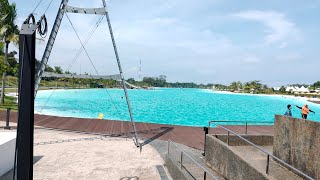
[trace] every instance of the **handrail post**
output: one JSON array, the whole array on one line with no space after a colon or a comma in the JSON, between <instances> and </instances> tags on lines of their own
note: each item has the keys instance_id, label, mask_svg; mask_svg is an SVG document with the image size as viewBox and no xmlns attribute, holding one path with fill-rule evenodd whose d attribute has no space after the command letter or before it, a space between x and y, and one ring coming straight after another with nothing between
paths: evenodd
<instances>
[{"instance_id":1,"label":"handrail post","mask_svg":"<svg viewBox=\"0 0 320 180\"><path fill-rule=\"evenodd\" d=\"M181 151L180 161L181 165L180 167L182 171L183 165L183 151Z\"/></svg>"},{"instance_id":2,"label":"handrail post","mask_svg":"<svg viewBox=\"0 0 320 180\"><path fill-rule=\"evenodd\" d=\"M204 127L205 134L204 143L204 153L203 151L202 155L205 156L206 144L206 136L208 133L209 127Z\"/></svg>"},{"instance_id":3,"label":"handrail post","mask_svg":"<svg viewBox=\"0 0 320 180\"><path fill-rule=\"evenodd\" d=\"M9 126L10 116L10 112L11 108L7 108L6 119L6 127L5 125L4 129L9 129L12 127Z\"/></svg>"},{"instance_id":4,"label":"handrail post","mask_svg":"<svg viewBox=\"0 0 320 180\"><path fill-rule=\"evenodd\" d=\"M229 138L230 132L228 130L227 140L227 144L229 147Z\"/></svg>"},{"instance_id":5,"label":"handrail post","mask_svg":"<svg viewBox=\"0 0 320 180\"><path fill-rule=\"evenodd\" d=\"M247 124L248 124L246 120L245 134L246 136L247 134Z\"/></svg>"},{"instance_id":6,"label":"handrail post","mask_svg":"<svg viewBox=\"0 0 320 180\"><path fill-rule=\"evenodd\" d=\"M267 156L267 160L266 173L268 176L269 172L269 153Z\"/></svg>"},{"instance_id":7,"label":"handrail post","mask_svg":"<svg viewBox=\"0 0 320 180\"><path fill-rule=\"evenodd\" d=\"M207 175L206 171L204 171L204 180L206 180L206 175Z\"/></svg>"}]
</instances>

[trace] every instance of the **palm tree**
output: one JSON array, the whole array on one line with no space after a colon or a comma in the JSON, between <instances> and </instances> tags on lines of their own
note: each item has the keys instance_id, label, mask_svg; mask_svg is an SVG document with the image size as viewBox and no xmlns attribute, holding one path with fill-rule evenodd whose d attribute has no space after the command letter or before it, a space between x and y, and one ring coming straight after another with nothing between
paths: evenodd
<instances>
[{"instance_id":1,"label":"palm tree","mask_svg":"<svg viewBox=\"0 0 320 180\"><path fill-rule=\"evenodd\" d=\"M17 19L16 7L15 3L9 4L8 0L0 0L0 40L4 42L5 42L5 57L4 62L7 63L8 53L8 48L10 43L12 42L16 44L18 43L18 40L19 30L17 25L15 25L16 17ZM6 71L4 71L2 77L2 85L1 98L0 103L3 104L4 102L5 79L6 75Z\"/></svg>"},{"instance_id":2,"label":"palm tree","mask_svg":"<svg viewBox=\"0 0 320 180\"><path fill-rule=\"evenodd\" d=\"M3 53L4 49L4 43L0 41L0 72L1 74L4 70L5 72L6 66L6 64L4 64L4 51Z\"/></svg>"},{"instance_id":3,"label":"palm tree","mask_svg":"<svg viewBox=\"0 0 320 180\"><path fill-rule=\"evenodd\" d=\"M235 81L231 83L229 87L232 91L237 91L241 90L243 85L242 84L240 81Z\"/></svg>"},{"instance_id":4,"label":"palm tree","mask_svg":"<svg viewBox=\"0 0 320 180\"><path fill-rule=\"evenodd\" d=\"M230 90L233 91L234 91L238 89L237 86L237 81L236 83L235 81L231 83L229 87Z\"/></svg>"}]
</instances>

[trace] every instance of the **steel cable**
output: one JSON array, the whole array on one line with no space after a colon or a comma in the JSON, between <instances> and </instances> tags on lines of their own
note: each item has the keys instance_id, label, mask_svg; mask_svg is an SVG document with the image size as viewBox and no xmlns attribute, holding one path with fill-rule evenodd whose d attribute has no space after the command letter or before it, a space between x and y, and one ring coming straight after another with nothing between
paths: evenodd
<instances>
[{"instance_id":1,"label":"steel cable","mask_svg":"<svg viewBox=\"0 0 320 180\"><path fill-rule=\"evenodd\" d=\"M86 45L90 39L97 28L100 24L104 16L101 16L98 20L98 21L94 27L91 31L87 36L85 42L84 40L84 45ZM66 71L69 71L73 65L74 64L81 53L83 49L82 46L81 46L77 52L75 56L72 61L68 67Z\"/></svg>"},{"instance_id":2,"label":"steel cable","mask_svg":"<svg viewBox=\"0 0 320 180\"><path fill-rule=\"evenodd\" d=\"M43 0L40 0L38 4L36 6L32 12L32 14L33 14L35 10L36 10Z\"/></svg>"},{"instance_id":3,"label":"steel cable","mask_svg":"<svg viewBox=\"0 0 320 180\"><path fill-rule=\"evenodd\" d=\"M93 66L94 69L97 75L100 76L93 62L86 49L77 32L70 19L67 13L66 12L66 16L72 27L82 47L90 61L92 66Z\"/></svg>"},{"instance_id":4,"label":"steel cable","mask_svg":"<svg viewBox=\"0 0 320 180\"><path fill-rule=\"evenodd\" d=\"M100 23L103 18L103 17L104 16L100 17L97 23L96 24L96 25L88 35L85 41L85 43L86 45L88 41L91 37L96 28L98 27ZM52 96L56 89L54 89L50 94L47 100L41 108L39 112L39 113L43 113L42 112L44 108L47 104ZM81 52L82 51L82 47L81 47L78 52L77 54L70 65L69 66L67 70L68 71L69 71L73 63L74 63ZM40 25L39 27L41 27Z\"/></svg>"},{"instance_id":5,"label":"steel cable","mask_svg":"<svg viewBox=\"0 0 320 180\"><path fill-rule=\"evenodd\" d=\"M51 0L44 13L42 14L45 14L50 6L52 5L50 4L54 1L52 0Z\"/></svg>"},{"instance_id":6,"label":"steel cable","mask_svg":"<svg viewBox=\"0 0 320 180\"><path fill-rule=\"evenodd\" d=\"M78 39L81 44L82 47L90 61L97 75L100 76L93 62L86 49L77 32L70 19L67 13L66 12L66 16L74 31ZM107 92L107 93L109 97L110 98L113 105L117 111L120 117L121 116L122 116L119 110L115 104L108 90L106 88Z\"/></svg>"}]
</instances>

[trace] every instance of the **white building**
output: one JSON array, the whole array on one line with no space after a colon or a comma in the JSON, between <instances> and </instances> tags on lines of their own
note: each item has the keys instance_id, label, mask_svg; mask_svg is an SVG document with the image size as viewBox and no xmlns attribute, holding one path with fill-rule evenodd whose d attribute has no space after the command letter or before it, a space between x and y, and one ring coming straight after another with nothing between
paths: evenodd
<instances>
[{"instance_id":1,"label":"white building","mask_svg":"<svg viewBox=\"0 0 320 180\"><path fill-rule=\"evenodd\" d=\"M301 86L300 88L297 86L287 86L286 88L286 92L299 93L309 93L310 92L308 88L308 87Z\"/></svg>"},{"instance_id":2,"label":"white building","mask_svg":"<svg viewBox=\"0 0 320 180\"><path fill-rule=\"evenodd\" d=\"M279 91L281 87L273 87L274 91Z\"/></svg>"}]
</instances>

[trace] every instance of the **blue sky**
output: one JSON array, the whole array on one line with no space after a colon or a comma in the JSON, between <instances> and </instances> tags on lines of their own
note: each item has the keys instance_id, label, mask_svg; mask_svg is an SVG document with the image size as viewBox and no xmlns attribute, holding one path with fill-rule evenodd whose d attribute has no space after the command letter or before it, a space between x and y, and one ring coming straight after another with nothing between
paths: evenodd
<instances>
[{"instance_id":1,"label":"blue sky","mask_svg":"<svg viewBox=\"0 0 320 180\"><path fill-rule=\"evenodd\" d=\"M219 0L109 0L107 4L125 77L138 79L139 69L139 59L142 59L142 76L158 76L162 74L166 75L169 82L219 83L226 84L236 80L244 81L259 80L266 84L273 86L297 83L312 83L320 79L320 63L319 59L320 47L319 37L320 31L320 1L311 1L273 0L265 1L245 0L241 1ZM118 72L106 21L105 18L87 44L86 48L98 70L99 74L113 74ZM81 46L66 17L64 17L48 64L54 66L61 66L64 70L69 66L77 51ZM68 14L83 41L100 17L94 15ZM17 4L19 26L40 0L21 0L15 1L9 0ZM83 51L77 61L70 70L79 73L88 72L95 75L95 71L85 53ZM69 5L84 7L101 7L103 3L99 0L87 1L83 0L69 0ZM54 0L46 14L50 30L53 24L60 0ZM39 18L51 0L43 0L35 12ZM46 42L37 42L37 59L41 59Z\"/></svg>"}]
</instances>

